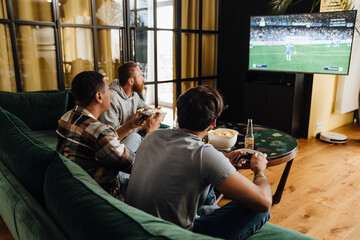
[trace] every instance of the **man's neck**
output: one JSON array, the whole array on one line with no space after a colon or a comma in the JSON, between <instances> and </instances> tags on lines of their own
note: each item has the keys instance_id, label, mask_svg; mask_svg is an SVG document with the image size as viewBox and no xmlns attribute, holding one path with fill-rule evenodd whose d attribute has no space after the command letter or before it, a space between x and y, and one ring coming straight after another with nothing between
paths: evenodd
<instances>
[{"instance_id":1,"label":"man's neck","mask_svg":"<svg viewBox=\"0 0 360 240\"><path fill-rule=\"evenodd\" d=\"M98 119L98 118L103 111L103 110L96 106L92 104L84 108L87 110L97 119Z\"/></svg>"},{"instance_id":2,"label":"man's neck","mask_svg":"<svg viewBox=\"0 0 360 240\"><path fill-rule=\"evenodd\" d=\"M202 131L194 131L183 128L180 128L185 131L193 134L197 136L201 139L203 139L205 135L210 129L211 128L209 125L209 127Z\"/></svg>"},{"instance_id":3,"label":"man's neck","mask_svg":"<svg viewBox=\"0 0 360 240\"><path fill-rule=\"evenodd\" d=\"M129 97L133 94L132 87L130 85L126 85L124 86L120 86L123 90L127 96L128 97Z\"/></svg>"}]
</instances>

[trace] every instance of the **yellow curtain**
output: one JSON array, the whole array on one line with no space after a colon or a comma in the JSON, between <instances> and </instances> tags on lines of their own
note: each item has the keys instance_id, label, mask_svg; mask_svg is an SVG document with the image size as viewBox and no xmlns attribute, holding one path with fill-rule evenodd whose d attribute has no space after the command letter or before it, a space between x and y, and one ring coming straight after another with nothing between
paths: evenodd
<instances>
[{"instance_id":1,"label":"yellow curtain","mask_svg":"<svg viewBox=\"0 0 360 240\"><path fill-rule=\"evenodd\" d=\"M199 58L198 54L199 40L199 35L195 33L182 33L181 38L181 78L195 78L199 76L198 70ZM201 71L202 76L212 76L217 74L217 34L202 34L202 73ZM182 0L182 29L190 29L199 30L199 0ZM202 30L217 30L218 16L218 0L208 0L203 1L202 24ZM189 82L183 82L181 85L181 93L185 92L188 89L197 85L197 81L193 81ZM216 80L207 80L201 82L214 88L216 87Z\"/></svg>"},{"instance_id":2,"label":"yellow curtain","mask_svg":"<svg viewBox=\"0 0 360 240\"><path fill-rule=\"evenodd\" d=\"M217 8L218 10L218 0L207 0L203 1L203 6L202 25L202 29L205 30L217 30L218 26L218 13Z\"/></svg>"},{"instance_id":3,"label":"yellow curtain","mask_svg":"<svg viewBox=\"0 0 360 240\"><path fill-rule=\"evenodd\" d=\"M199 0L182 0L182 13L181 20L182 20L181 24L181 28L184 29L191 29L195 30L199 29ZM209 0L207 0L206 1L202 1L205 2Z\"/></svg>"},{"instance_id":4,"label":"yellow curtain","mask_svg":"<svg viewBox=\"0 0 360 240\"><path fill-rule=\"evenodd\" d=\"M23 91L32 91L41 90L40 74L38 62L36 60L35 45L33 34L33 26L19 26L17 33L17 43L19 60L20 68L22 73L21 75L21 79Z\"/></svg>"},{"instance_id":5,"label":"yellow curtain","mask_svg":"<svg viewBox=\"0 0 360 240\"><path fill-rule=\"evenodd\" d=\"M54 36L54 29L50 27L42 27L34 26L18 25L16 28L17 44L20 68L21 72L21 79L23 91L30 91L53 90L58 89L57 82L55 45ZM50 3L45 0L39 1L21 1L15 0L13 2L15 18L25 20L48 21L52 21Z\"/></svg>"},{"instance_id":6,"label":"yellow curtain","mask_svg":"<svg viewBox=\"0 0 360 240\"><path fill-rule=\"evenodd\" d=\"M190 33L181 33L181 78L193 78L198 76L198 34ZM181 0L182 9L181 14L181 23L182 29L199 29L199 0ZM185 92L188 89L195 86L198 83L194 82L181 82L181 93ZM174 96L173 106L174 110L176 106L176 85L175 83L173 88ZM174 57L175 55L175 43L174 46ZM174 60L174 69L176 69L175 64L176 64ZM176 8L173 9L176 11ZM176 78L176 76L173 77Z\"/></svg>"},{"instance_id":7,"label":"yellow curtain","mask_svg":"<svg viewBox=\"0 0 360 240\"><path fill-rule=\"evenodd\" d=\"M51 4L51 3L46 0L28 1L30 0L12 0L13 4L14 14L14 18L17 19L21 20L38 21L52 21Z\"/></svg>"},{"instance_id":8,"label":"yellow curtain","mask_svg":"<svg viewBox=\"0 0 360 240\"><path fill-rule=\"evenodd\" d=\"M38 28L34 26L28 26L22 25L17 27L17 42L19 61L21 73L21 79L23 91L30 91L53 90L57 89L56 62L54 37L53 29L49 27ZM43 46L39 41L41 37L49 38ZM37 40L34 37L37 36Z\"/></svg>"},{"instance_id":9,"label":"yellow curtain","mask_svg":"<svg viewBox=\"0 0 360 240\"><path fill-rule=\"evenodd\" d=\"M0 0L0 18L2 18L7 19L8 18L7 13L5 0Z\"/></svg>"},{"instance_id":10,"label":"yellow curtain","mask_svg":"<svg viewBox=\"0 0 360 240\"><path fill-rule=\"evenodd\" d=\"M201 58L202 62L202 70L201 74L204 78L204 76L212 76L217 75L217 34L202 34L202 54ZM203 5L202 24L203 30L218 30L218 0L207 0L203 1ZM216 82L215 78L210 80L203 80L202 83L203 85L207 85L213 88L216 88Z\"/></svg>"},{"instance_id":11,"label":"yellow curtain","mask_svg":"<svg viewBox=\"0 0 360 240\"><path fill-rule=\"evenodd\" d=\"M92 31L91 29L81 28L63 27L61 30L61 39L63 59L63 66L65 86L66 88L70 88L72 79L80 72L85 71L94 70ZM60 21L63 23L92 24L91 19L91 4L90 0L82 0L70 1L60 0Z\"/></svg>"},{"instance_id":12,"label":"yellow curtain","mask_svg":"<svg viewBox=\"0 0 360 240\"><path fill-rule=\"evenodd\" d=\"M117 70L119 66L123 63L122 54L122 44L121 39L120 30L99 30L98 33L98 49L99 67L99 71L104 74L104 76L110 84L115 78L118 78ZM119 1L109 0L99 0L95 1L97 12L102 8L108 8L117 6L119 7L115 9L122 11L121 7L122 7ZM113 8L113 16L107 16L109 17L108 21L103 21L97 14L97 23L103 25L113 25L120 26L121 22L118 16L123 14L116 12ZM119 31L116 33L119 35L120 43L119 41L120 47L119 45L120 55L118 56L113 56L112 49L115 40L113 35L111 34L115 31ZM114 5L110 4L113 3Z\"/></svg>"},{"instance_id":13,"label":"yellow curtain","mask_svg":"<svg viewBox=\"0 0 360 240\"><path fill-rule=\"evenodd\" d=\"M0 91L8 91L15 92L16 90L16 86L14 72L13 60L11 47L10 36L9 30L7 25L4 24L0 24Z\"/></svg>"},{"instance_id":14,"label":"yellow curtain","mask_svg":"<svg viewBox=\"0 0 360 240\"><path fill-rule=\"evenodd\" d=\"M60 4L61 2L60 9L60 21L63 23L71 23L88 24L92 24L91 19L91 4L90 0L59 0Z\"/></svg>"},{"instance_id":15,"label":"yellow curtain","mask_svg":"<svg viewBox=\"0 0 360 240\"><path fill-rule=\"evenodd\" d=\"M213 34L203 34L202 37L202 76L212 76L216 75L217 49L217 35Z\"/></svg>"},{"instance_id":16,"label":"yellow curtain","mask_svg":"<svg viewBox=\"0 0 360 240\"><path fill-rule=\"evenodd\" d=\"M181 33L181 78L195 78L199 76L198 70L199 58L198 54L199 42L199 34L195 33ZM217 34L202 34L202 49L201 56L202 62L201 66L202 70L202 76L212 76L217 74ZM199 12L200 8L198 0L183 0L181 3L182 7L181 20L182 29L199 30ZM203 1L202 24L202 30L218 30L218 0L208 0ZM188 89L198 85L198 81L181 82L181 93L185 92ZM201 84L206 85L216 89L216 79L210 79L208 80L203 80ZM176 94L174 94L174 109L176 104ZM173 86L173 92L176 93L176 83ZM175 47L174 49L174 57L175 55ZM175 67L175 61L174 63L174 69Z\"/></svg>"},{"instance_id":17,"label":"yellow curtain","mask_svg":"<svg viewBox=\"0 0 360 240\"><path fill-rule=\"evenodd\" d=\"M100 73L102 73L107 81L110 83L115 79L115 72L116 72L114 63L112 60L111 35L110 30L100 30L102 31L98 31L98 48L99 68Z\"/></svg>"}]
</instances>

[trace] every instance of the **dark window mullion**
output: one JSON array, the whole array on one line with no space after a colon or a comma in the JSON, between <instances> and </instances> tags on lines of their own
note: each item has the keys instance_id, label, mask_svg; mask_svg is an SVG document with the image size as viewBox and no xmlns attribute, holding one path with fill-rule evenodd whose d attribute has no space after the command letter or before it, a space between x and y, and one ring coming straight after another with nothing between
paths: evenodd
<instances>
[{"instance_id":1,"label":"dark window mullion","mask_svg":"<svg viewBox=\"0 0 360 240\"><path fill-rule=\"evenodd\" d=\"M198 78L199 76L198 84L201 85L202 81L202 46L202 33L203 35L202 28L202 23L203 5L203 0L199 0L199 42L198 57L199 61L198 62Z\"/></svg>"},{"instance_id":2,"label":"dark window mullion","mask_svg":"<svg viewBox=\"0 0 360 240\"><path fill-rule=\"evenodd\" d=\"M18 25L31 25L35 26L33 25L44 26L54 26L56 25L55 22L49 22L39 21L35 21L19 20L13 20L14 23Z\"/></svg>"},{"instance_id":3,"label":"dark window mullion","mask_svg":"<svg viewBox=\"0 0 360 240\"><path fill-rule=\"evenodd\" d=\"M20 71L19 58L17 48L16 39L16 35L14 19L12 2L11 0L7 0L6 2L8 14L8 17L10 21L9 26L10 33L11 37L12 51L13 57L14 67L16 82L17 92L22 92L21 79Z\"/></svg>"},{"instance_id":4,"label":"dark window mullion","mask_svg":"<svg viewBox=\"0 0 360 240\"><path fill-rule=\"evenodd\" d=\"M95 0L91 0L92 22L92 26L93 44L94 62L94 67L95 71L98 71L98 49L97 32L97 26L96 11Z\"/></svg>"},{"instance_id":5,"label":"dark window mullion","mask_svg":"<svg viewBox=\"0 0 360 240\"><path fill-rule=\"evenodd\" d=\"M64 90L65 88L64 76L63 71L63 62L62 58L61 37L59 22L60 22L59 17L60 15L58 10L60 9L56 6L59 6L58 1L58 0L52 2L53 20L54 18L55 25L54 30L56 58L56 64L58 83L58 87L60 90Z\"/></svg>"},{"instance_id":6,"label":"dark window mullion","mask_svg":"<svg viewBox=\"0 0 360 240\"><path fill-rule=\"evenodd\" d=\"M64 23L60 23L61 28L62 27L66 27L79 28L93 28L93 25L89 24L80 24Z\"/></svg>"},{"instance_id":7,"label":"dark window mullion","mask_svg":"<svg viewBox=\"0 0 360 240\"><path fill-rule=\"evenodd\" d=\"M131 58L132 43L131 39L130 26L130 7L129 0L123 0L124 5L124 9L123 12L125 17L124 18L124 28L125 26L124 35L124 40L125 38L124 45L124 60L125 62L130 60Z\"/></svg>"},{"instance_id":8,"label":"dark window mullion","mask_svg":"<svg viewBox=\"0 0 360 240\"><path fill-rule=\"evenodd\" d=\"M181 23L182 15L181 10L182 12L181 5L181 1L176 1L176 22L175 24L176 38L175 42L176 46L175 54L176 64L176 99L180 96L181 92L181 43L182 45L181 38Z\"/></svg>"},{"instance_id":9,"label":"dark window mullion","mask_svg":"<svg viewBox=\"0 0 360 240\"><path fill-rule=\"evenodd\" d=\"M208 30L203 30L187 29L182 29L181 32L184 33L203 33L218 34L219 32L220 31Z\"/></svg>"},{"instance_id":10,"label":"dark window mullion","mask_svg":"<svg viewBox=\"0 0 360 240\"><path fill-rule=\"evenodd\" d=\"M157 53L157 0L153 0L153 6L154 26L154 78L155 82L154 86L155 94L155 107L158 107L158 73L157 68L158 70Z\"/></svg>"},{"instance_id":11,"label":"dark window mullion","mask_svg":"<svg viewBox=\"0 0 360 240\"><path fill-rule=\"evenodd\" d=\"M177 81L175 80L166 80L158 82L158 84L169 83L174 83ZM154 85L155 83L155 81L151 81L153 82L146 82L143 84L148 85Z\"/></svg>"}]
</instances>

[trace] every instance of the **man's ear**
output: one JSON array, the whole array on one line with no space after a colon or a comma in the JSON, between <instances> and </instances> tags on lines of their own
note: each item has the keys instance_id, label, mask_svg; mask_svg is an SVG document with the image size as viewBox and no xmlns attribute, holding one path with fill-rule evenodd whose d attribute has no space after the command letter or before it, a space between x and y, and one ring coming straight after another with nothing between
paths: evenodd
<instances>
[{"instance_id":1,"label":"man's ear","mask_svg":"<svg viewBox=\"0 0 360 240\"><path fill-rule=\"evenodd\" d=\"M96 92L95 97L96 102L101 103L102 103L102 97L101 92Z\"/></svg>"},{"instance_id":2,"label":"man's ear","mask_svg":"<svg viewBox=\"0 0 360 240\"><path fill-rule=\"evenodd\" d=\"M133 79L135 78L132 77L128 78L128 83L130 86L134 85L135 80Z\"/></svg>"},{"instance_id":3,"label":"man's ear","mask_svg":"<svg viewBox=\"0 0 360 240\"><path fill-rule=\"evenodd\" d=\"M217 119L215 118L211 123L211 125L214 129L216 127L216 123Z\"/></svg>"}]
</instances>

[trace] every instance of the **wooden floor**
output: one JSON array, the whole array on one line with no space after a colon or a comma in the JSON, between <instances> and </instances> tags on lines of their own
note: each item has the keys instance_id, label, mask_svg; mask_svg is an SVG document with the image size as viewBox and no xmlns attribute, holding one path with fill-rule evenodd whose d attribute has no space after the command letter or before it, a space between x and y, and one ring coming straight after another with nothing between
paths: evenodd
<instances>
[{"instance_id":1,"label":"wooden floor","mask_svg":"<svg viewBox=\"0 0 360 240\"><path fill-rule=\"evenodd\" d=\"M282 198L279 204L273 206L271 210L271 217L270 222L276 224L298 231L310 236L320 239L328 239L335 240L339 239L354 240L360 240L360 129L359 125L350 124L333 130L333 131L344 134L348 136L348 142L343 145L332 145L313 139L298 139L299 146L298 153L293 163ZM285 164L272 167L266 170L267 177L272 186L274 192L275 191ZM1 218L0 219L0 240L6 240L13 239L10 234ZM240 172L252 179L252 174L250 170L244 170ZM227 203L224 199L220 204Z\"/></svg>"},{"instance_id":2,"label":"wooden floor","mask_svg":"<svg viewBox=\"0 0 360 240\"><path fill-rule=\"evenodd\" d=\"M329 239L334 240L338 239L355 240L360 240L360 126L351 124L332 130L332 131L344 134L348 136L348 143L341 145L334 145L322 142L315 139L298 139L299 146L297 155L293 163L282 198L279 204L273 206L271 210L271 218L269 222L283 226L300 232L318 239ZM284 165L275 166L267 169L266 174L274 193L285 165ZM251 170L244 170L240 172L252 179L253 176ZM220 202L221 205L226 203L226 200Z\"/></svg>"}]
</instances>

